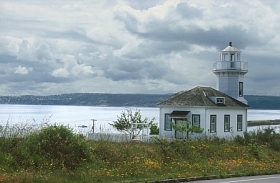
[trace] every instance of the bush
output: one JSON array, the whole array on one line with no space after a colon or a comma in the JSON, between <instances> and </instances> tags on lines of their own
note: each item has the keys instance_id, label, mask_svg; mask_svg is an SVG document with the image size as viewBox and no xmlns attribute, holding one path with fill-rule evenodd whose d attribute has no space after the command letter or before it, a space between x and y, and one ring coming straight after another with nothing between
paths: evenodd
<instances>
[{"instance_id":1,"label":"bush","mask_svg":"<svg viewBox=\"0 0 280 183\"><path fill-rule=\"evenodd\" d=\"M14 149L13 152L14 163L24 168L49 169L54 169L58 168L67 169L75 169L80 166L83 162L91 160L91 155L90 148L83 136L74 134L70 129L64 126L58 126L54 125L43 128L38 132L30 135L26 137L23 141L18 143L18 149Z\"/></svg>"},{"instance_id":2,"label":"bush","mask_svg":"<svg viewBox=\"0 0 280 183\"><path fill-rule=\"evenodd\" d=\"M150 134L153 135L158 135L159 133L159 129L158 125L153 123L152 125L151 123L150 130Z\"/></svg>"},{"instance_id":3,"label":"bush","mask_svg":"<svg viewBox=\"0 0 280 183\"><path fill-rule=\"evenodd\" d=\"M259 130L251 132L245 132L243 137L239 136L235 137L235 142L242 145L253 145L251 144L263 145L267 146L272 149L277 151L280 150L280 134L276 133L274 128L271 128L269 127L262 130Z\"/></svg>"}]
</instances>

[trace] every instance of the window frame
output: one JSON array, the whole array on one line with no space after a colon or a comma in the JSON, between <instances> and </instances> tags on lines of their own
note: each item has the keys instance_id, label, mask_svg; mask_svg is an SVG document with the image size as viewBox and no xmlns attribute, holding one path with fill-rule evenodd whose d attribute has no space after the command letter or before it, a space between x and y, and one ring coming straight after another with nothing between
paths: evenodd
<instances>
[{"instance_id":1,"label":"window frame","mask_svg":"<svg viewBox=\"0 0 280 183\"><path fill-rule=\"evenodd\" d=\"M210 133L216 133L217 131L217 115L210 115ZM214 122L213 120L214 118Z\"/></svg>"},{"instance_id":2,"label":"window frame","mask_svg":"<svg viewBox=\"0 0 280 183\"><path fill-rule=\"evenodd\" d=\"M230 132L230 115L224 115L224 132Z\"/></svg>"},{"instance_id":3,"label":"window frame","mask_svg":"<svg viewBox=\"0 0 280 183\"><path fill-rule=\"evenodd\" d=\"M172 119L170 115L172 114L169 113L165 113L164 120L164 130L167 131L172 131ZM169 125L168 123L169 121ZM168 127L170 128L167 128Z\"/></svg>"},{"instance_id":4,"label":"window frame","mask_svg":"<svg viewBox=\"0 0 280 183\"><path fill-rule=\"evenodd\" d=\"M216 100L216 104L225 104L225 98L223 97L217 97Z\"/></svg>"},{"instance_id":5,"label":"window frame","mask_svg":"<svg viewBox=\"0 0 280 183\"><path fill-rule=\"evenodd\" d=\"M240 113L238 116L237 114L237 131L243 131L243 117Z\"/></svg>"},{"instance_id":6,"label":"window frame","mask_svg":"<svg viewBox=\"0 0 280 183\"><path fill-rule=\"evenodd\" d=\"M235 55L236 54L232 53L230 55L230 61L233 62L235 61Z\"/></svg>"},{"instance_id":7,"label":"window frame","mask_svg":"<svg viewBox=\"0 0 280 183\"><path fill-rule=\"evenodd\" d=\"M239 96L239 97L243 97L243 90L244 86L243 88L243 82L239 82L239 89L238 87L239 94L238 92Z\"/></svg>"},{"instance_id":8,"label":"window frame","mask_svg":"<svg viewBox=\"0 0 280 183\"><path fill-rule=\"evenodd\" d=\"M225 61L226 59L226 54L222 54L222 61Z\"/></svg>"},{"instance_id":9,"label":"window frame","mask_svg":"<svg viewBox=\"0 0 280 183\"><path fill-rule=\"evenodd\" d=\"M194 117L198 117L198 126L200 129L200 122L201 124L200 118L200 114L192 114L192 126L197 125L194 123L196 123L194 119L196 118Z\"/></svg>"}]
</instances>

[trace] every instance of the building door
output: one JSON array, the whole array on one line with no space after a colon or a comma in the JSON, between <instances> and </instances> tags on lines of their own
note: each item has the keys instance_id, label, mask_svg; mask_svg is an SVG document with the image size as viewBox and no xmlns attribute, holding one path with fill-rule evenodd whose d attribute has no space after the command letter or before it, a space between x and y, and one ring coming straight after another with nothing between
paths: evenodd
<instances>
[{"instance_id":1,"label":"building door","mask_svg":"<svg viewBox=\"0 0 280 183\"><path fill-rule=\"evenodd\" d=\"M187 134L186 132L189 125L188 122L186 125L186 118L175 118L174 121L175 119L175 124L179 126L182 126L184 128L185 126L186 130L186 131L182 133L183 132L177 131L175 129L175 138L178 139L185 139L187 135Z\"/></svg>"}]
</instances>

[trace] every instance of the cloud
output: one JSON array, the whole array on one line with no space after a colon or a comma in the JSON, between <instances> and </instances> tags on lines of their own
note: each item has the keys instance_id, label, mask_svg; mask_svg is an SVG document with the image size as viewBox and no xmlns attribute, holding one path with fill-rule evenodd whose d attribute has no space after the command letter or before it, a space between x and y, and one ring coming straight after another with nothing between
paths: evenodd
<instances>
[{"instance_id":1,"label":"cloud","mask_svg":"<svg viewBox=\"0 0 280 183\"><path fill-rule=\"evenodd\" d=\"M29 72L33 71L33 70L32 66L31 68L21 67L23 66L18 66L15 71L16 75L17 74L25 75L30 73Z\"/></svg>"},{"instance_id":2,"label":"cloud","mask_svg":"<svg viewBox=\"0 0 280 183\"><path fill-rule=\"evenodd\" d=\"M231 39L234 46L242 50L242 61L248 61L249 71L245 76L245 94L275 94L280 93L279 74L280 24L279 26L280 17L278 11L280 3L271 0L265 1L257 0L253 2L244 0L234 1L203 1L181 0L168 1L162 0L146 0L140 1L120 0L112 1L108 0L100 1L57 1L49 3L28 0L24 2L12 0L4 2L0 9L0 69L1 95L8 94L54 94L66 92L86 92L151 93L170 93L200 85L205 85L215 87L216 77L212 72L213 63L219 60L219 51L225 48ZM22 85L26 86L21 89Z\"/></svg>"},{"instance_id":3,"label":"cloud","mask_svg":"<svg viewBox=\"0 0 280 183\"><path fill-rule=\"evenodd\" d=\"M53 73L51 75L55 77L64 77L64 78L68 77L70 73L65 69L67 68L61 68L57 69L51 72Z\"/></svg>"},{"instance_id":4,"label":"cloud","mask_svg":"<svg viewBox=\"0 0 280 183\"><path fill-rule=\"evenodd\" d=\"M159 6L146 10L136 10L126 6L122 6L115 9L114 14L114 18L122 22L129 32L147 39L158 40L166 42L183 41L193 44L212 45L218 41L218 46L222 45L224 38L228 39L232 37L236 42L240 42L241 48L245 48L247 45L254 44L263 44L274 38L277 34L273 30L280 26L276 23L279 19L272 10L268 6L262 7L263 5L259 3L256 5L250 3L246 3L242 6L237 2L226 3L216 2L210 2L206 3L204 2L195 2L198 4L185 3L167 2ZM267 29L261 25L267 24L271 29ZM248 18L254 20L254 22L248 22ZM245 11L248 13L244 14L240 11ZM241 19L240 14L243 14ZM261 14L265 16L258 16Z\"/></svg>"},{"instance_id":5,"label":"cloud","mask_svg":"<svg viewBox=\"0 0 280 183\"><path fill-rule=\"evenodd\" d=\"M20 43L18 52L17 56L17 59L24 60L33 60L29 46L29 44L27 40L23 40L21 44Z\"/></svg>"},{"instance_id":6,"label":"cloud","mask_svg":"<svg viewBox=\"0 0 280 183\"><path fill-rule=\"evenodd\" d=\"M46 43L43 42L39 44L36 49L34 54L35 54L37 60L40 61L46 62L47 61L53 60L53 55L52 50L51 50L49 45Z\"/></svg>"}]
</instances>

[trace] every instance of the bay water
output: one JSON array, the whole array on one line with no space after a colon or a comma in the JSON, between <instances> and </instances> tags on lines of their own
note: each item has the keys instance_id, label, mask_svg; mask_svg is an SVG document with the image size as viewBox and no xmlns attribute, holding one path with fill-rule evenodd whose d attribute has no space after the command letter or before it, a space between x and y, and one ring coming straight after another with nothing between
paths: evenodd
<instances>
[{"instance_id":1,"label":"bay water","mask_svg":"<svg viewBox=\"0 0 280 183\"><path fill-rule=\"evenodd\" d=\"M7 126L24 124L29 125L60 124L69 126L71 128L76 132L81 133L86 133L92 131L93 124L92 119L96 120L94 123L94 132L114 133L118 132L112 128L109 124L116 120L120 115L123 111L130 110L135 111L139 109L143 119L146 117L150 119L155 118L155 123L158 123L159 119L159 108L137 107L111 107L89 106L74 106L52 105L20 105L0 104L0 126ZM280 110L260 110L248 109L248 120L269 120L280 119ZM254 130L259 127L248 127L248 131ZM280 126L276 125L275 127L278 127L278 131L280 132Z\"/></svg>"}]
</instances>

